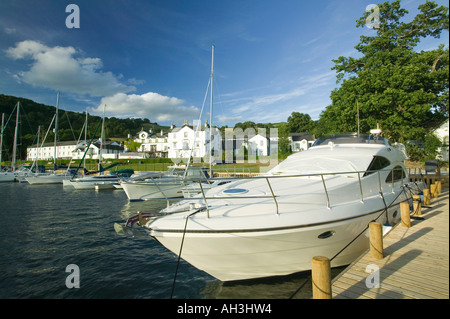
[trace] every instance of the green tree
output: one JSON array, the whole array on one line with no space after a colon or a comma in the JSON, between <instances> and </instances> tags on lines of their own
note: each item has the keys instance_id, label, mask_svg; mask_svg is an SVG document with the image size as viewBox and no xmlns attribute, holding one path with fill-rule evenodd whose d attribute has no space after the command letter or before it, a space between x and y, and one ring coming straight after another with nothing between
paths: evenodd
<instances>
[{"instance_id":1,"label":"green tree","mask_svg":"<svg viewBox=\"0 0 450 319\"><path fill-rule=\"evenodd\" d=\"M334 60L338 83L342 82L341 86L331 93L332 104L322 113L319 122L320 132L333 133L357 130L357 107L359 108L360 132L367 132L379 123L387 137L400 142L410 139L423 140L428 130L448 115L448 94L449 50L442 45L436 50L416 52L414 49L423 37L432 37L439 38L443 29L448 30L449 26L448 8L429 1L419 6L420 13L409 22L400 21L409 12L400 7L400 1L386 2L378 5L379 13L379 28L373 31L373 36L360 36L360 42L355 47L363 56L359 58L341 56ZM366 21L373 12L366 12L357 22L356 27L366 27Z\"/></svg>"},{"instance_id":2,"label":"green tree","mask_svg":"<svg viewBox=\"0 0 450 319\"><path fill-rule=\"evenodd\" d=\"M287 123L281 123L278 127L278 142L279 156L284 157L288 155L292 152L290 145L289 138L288 140L289 134L289 128Z\"/></svg>"},{"instance_id":3,"label":"green tree","mask_svg":"<svg viewBox=\"0 0 450 319\"><path fill-rule=\"evenodd\" d=\"M288 128L290 133L294 133L309 132L314 128L314 121L312 121L310 116L307 114L296 112L292 112L292 113L288 118L288 124L287 122Z\"/></svg>"}]
</instances>

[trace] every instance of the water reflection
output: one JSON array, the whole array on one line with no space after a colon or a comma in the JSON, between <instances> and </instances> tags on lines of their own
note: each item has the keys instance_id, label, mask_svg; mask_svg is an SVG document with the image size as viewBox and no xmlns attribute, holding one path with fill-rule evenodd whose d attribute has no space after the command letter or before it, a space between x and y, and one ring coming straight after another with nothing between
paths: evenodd
<instances>
[{"instance_id":1,"label":"water reflection","mask_svg":"<svg viewBox=\"0 0 450 319\"><path fill-rule=\"evenodd\" d=\"M207 282L203 292L206 299L290 299L308 299L312 298L312 292L311 271L305 271L285 276L277 276L265 278L229 282L213 281ZM343 271L346 267L339 267L331 269L331 274L332 278L336 276Z\"/></svg>"},{"instance_id":2,"label":"water reflection","mask_svg":"<svg viewBox=\"0 0 450 319\"><path fill-rule=\"evenodd\" d=\"M140 212L151 213L149 212L155 213L160 211L168 206L167 200L149 200L145 201L131 201L133 202L128 201L122 208L119 216L125 220L130 217L134 216ZM169 205L177 201L175 200L169 201Z\"/></svg>"}]
</instances>

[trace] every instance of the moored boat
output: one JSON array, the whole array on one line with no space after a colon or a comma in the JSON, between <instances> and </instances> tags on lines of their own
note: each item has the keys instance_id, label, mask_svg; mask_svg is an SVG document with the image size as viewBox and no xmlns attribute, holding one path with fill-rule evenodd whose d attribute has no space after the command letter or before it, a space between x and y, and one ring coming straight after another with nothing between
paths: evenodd
<instances>
[{"instance_id":1,"label":"moored boat","mask_svg":"<svg viewBox=\"0 0 450 319\"><path fill-rule=\"evenodd\" d=\"M26 176L25 179L28 183L32 185L41 184L59 184L63 183L64 180L70 180L72 176L68 173L55 174L53 173L41 173L39 174L34 174Z\"/></svg>"},{"instance_id":2,"label":"moored boat","mask_svg":"<svg viewBox=\"0 0 450 319\"><path fill-rule=\"evenodd\" d=\"M198 180L206 180L209 176L207 172L208 169L201 167L195 167L191 166L186 169L183 167L175 167L171 168L164 174L154 174L140 177L135 179L131 178L126 181L122 181L121 185L127 196L130 201L164 199L183 198L183 189L185 186Z\"/></svg>"},{"instance_id":3,"label":"moored boat","mask_svg":"<svg viewBox=\"0 0 450 319\"><path fill-rule=\"evenodd\" d=\"M1 171L0 172L0 182L14 182L16 177L14 173L15 172Z\"/></svg>"},{"instance_id":4,"label":"moored boat","mask_svg":"<svg viewBox=\"0 0 450 319\"><path fill-rule=\"evenodd\" d=\"M107 175L88 176L77 178L73 178L75 179L70 180L70 184L76 189L89 189L94 190L96 184L110 184L119 182L120 178L115 175Z\"/></svg>"},{"instance_id":5,"label":"moored boat","mask_svg":"<svg viewBox=\"0 0 450 319\"><path fill-rule=\"evenodd\" d=\"M329 257L333 267L349 264L368 248L368 239L364 232L369 222L374 220L392 225L400 220L400 202L410 199L408 176L404 166L405 153L393 146L384 137L355 135L329 137L318 140L309 150L293 154L265 175L246 179L238 179L230 183L211 189L203 196L182 201L163 210L159 215L141 223L151 237L194 266L223 281L238 280L289 274L310 269L312 257L317 255Z\"/></svg>"}]
</instances>

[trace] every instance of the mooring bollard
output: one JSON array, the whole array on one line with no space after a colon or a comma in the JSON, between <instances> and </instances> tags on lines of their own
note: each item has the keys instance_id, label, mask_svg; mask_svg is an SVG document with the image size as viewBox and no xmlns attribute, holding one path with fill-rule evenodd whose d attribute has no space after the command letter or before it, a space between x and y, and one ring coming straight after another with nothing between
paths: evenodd
<instances>
[{"instance_id":1,"label":"mooring bollard","mask_svg":"<svg viewBox=\"0 0 450 319\"><path fill-rule=\"evenodd\" d=\"M431 202L431 200L430 189L425 188L424 190L423 188L424 204L425 206L429 206Z\"/></svg>"},{"instance_id":2,"label":"mooring bollard","mask_svg":"<svg viewBox=\"0 0 450 319\"><path fill-rule=\"evenodd\" d=\"M437 189L437 193L438 195L442 193L442 182L440 181L436 181Z\"/></svg>"},{"instance_id":3,"label":"mooring bollard","mask_svg":"<svg viewBox=\"0 0 450 319\"><path fill-rule=\"evenodd\" d=\"M331 299L332 295L331 290L331 272L330 261L327 257L321 256L315 256L312 260L312 281L313 299Z\"/></svg>"},{"instance_id":4,"label":"mooring bollard","mask_svg":"<svg viewBox=\"0 0 450 319\"><path fill-rule=\"evenodd\" d=\"M371 256L376 259L383 259L383 237L382 224L377 222L371 222L370 221L369 226L370 252Z\"/></svg>"},{"instance_id":5,"label":"mooring bollard","mask_svg":"<svg viewBox=\"0 0 450 319\"><path fill-rule=\"evenodd\" d=\"M435 183L434 183L430 185L430 189L431 197L433 198L435 198L439 197L437 195L437 188Z\"/></svg>"},{"instance_id":6,"label":"mooring bollard","mask_svg":"<svg viewBox=\"0 0 450 319\"><path fill-rule=\"evenodd\" d=\"M422 215L421 204L421 199L420 195L413 195L413 206L414 212L417 216L421 216Z\"/></svg>"},{"instance_id":7,"label":"mooring bollard","mask_svg":"<svg viewBox=\"0 0 450 319\"><path fill-rule=\"evenodd\" d=\"M411 227L410 218L410 207L408 202L402 202L401 204L400 202L401 217L401 221L402 225L408 228Z\"/></svg>"}]
</instances>

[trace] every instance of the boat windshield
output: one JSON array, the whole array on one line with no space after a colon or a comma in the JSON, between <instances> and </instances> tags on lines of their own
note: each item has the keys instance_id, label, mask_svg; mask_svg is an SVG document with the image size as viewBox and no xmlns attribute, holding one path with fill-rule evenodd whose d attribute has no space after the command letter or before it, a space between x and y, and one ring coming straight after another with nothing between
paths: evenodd
<instances>
[{"instance_id":1,"label":"boat windshield","mask_svg":"<svg viewBox=\"0 0 450 319\"><path fill-rule=\"evenodd\" d=\"M349 134L339 134L331 135L320 138L316 140L312 146L326 145L330 142L333 142L335 144L353 144L357 143L372 144L376 144L389 145L388 140L382 137L377 136L369 134L360 134L353 133Z\"/></svg>"},{"instance_id":2,"label":"boat windshield","mask_svg":"<svg viewBox=\"0 0 450 319\"><path fill-rule=\"evenodd\" d=\"M334 157L317 156L305 158L294 156L287 159L273 168L269 173L274 175L285 174L326 174L344 172L356 172L365 170L368 166L371 160L369 157L357 156L353 157L353 156Z\"/></svg>"}]
</instances>

